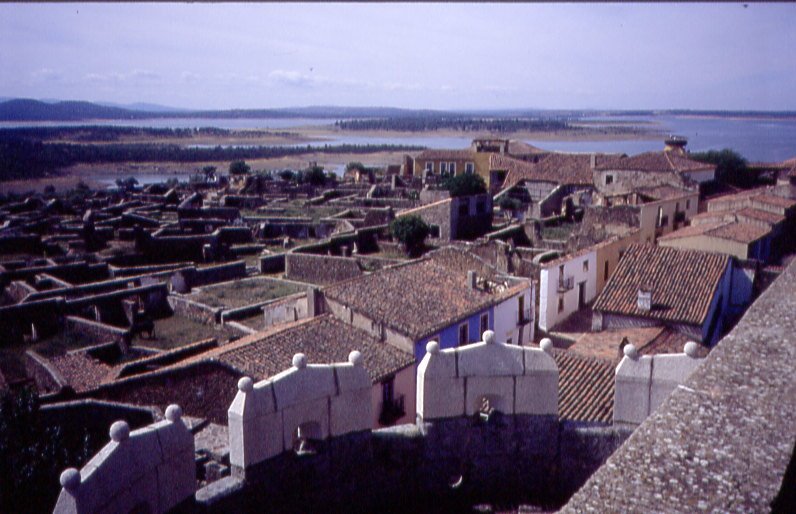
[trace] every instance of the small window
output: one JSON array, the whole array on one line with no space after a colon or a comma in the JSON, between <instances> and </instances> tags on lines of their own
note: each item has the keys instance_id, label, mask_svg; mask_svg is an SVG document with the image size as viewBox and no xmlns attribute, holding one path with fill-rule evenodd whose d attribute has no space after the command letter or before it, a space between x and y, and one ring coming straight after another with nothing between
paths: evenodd
<instances>
[{"instance_id":1,"label":"small window","mask_svg":"<svg viewBox=\"0 0 796 514\"><path fill-rule=\"evenodd\" d=\"M506 344L510 345L513 344L513 338L508 338Z\"/></svg>"},{"instance_id":2,"label":"small window","mask_svg":"<svg viewBox=\"0 0 796 514\"><path fill-rule=\"evenodd\" d=\"M676 205L675 212L679 212L680 210L680 206L679 202L676 202Z\"/></svg>"},{"instance_id":3,"label":"small window","mask_svg":"<svg viewBox=\"0 0 796 514\"><path fill-rule=\"evenodd\" d=\"M604 281L607 281L609 276L609 263L607 260L604 264Z\"/></svg>"},{"instance_id":4,"label":"small window","mask_svg":"<svg viewBox=\"0 0 796 514\"><path fill-rule=\"evenodd\" d=\"M563 312L564 308L564 298L561 296L559 296L558 301L558 313L559 313Z\"/></svg>"},{"instance_id":5,"label":"small window","mask_svg":"<svg viewBox=\"0 0 796 514\"><path fill-rule=\"evenodd\" d=\"M440 229L439 225L430 225L430 234L429 232L430 237L435 238L439 238L440 236Z\"/></svg>"},{"instance_id":6,"label":"small window","mask_svg":"<svg viewBox=\"0 0 796 514\"><path fill-rule=\"evenodd\" d=\"M425 164L425 171L434 173L433 172L434 167L432 161L427 161Z\"/></svg>"},{"instance_id":7,"label":"small window","mask_svg":"<svg viewBox=\"0 0 796 514\"><path fill-rule=\"evenodd\" d=\"M458 342L459 346L468 344L468 327L466 323L459 326L459 340Z\"/></svg>"},{"instance_id":8,"label":"small window","mask_svg":"<svg viewBox=\"0 0 796 514\"><path fill-rule=\"evenodd\" d=\"M608 175L605 176L605 185L609 185L613 183L613 175L608 174Z\"/></svg>"},{"instance_id":9,"label":"small window","mask_svg":"<svg viewBox=\"0 0 796 514\"><path fill-rule=\"evenodd\" d=\"M690 199L687 199L686 202L686 210L689 210L690 208Z\"/></svg>"},{"instance_id":10,"label":"small window","mask_svg":"<svg viewBox=\"0 0 796 514\"><path fill-rule=\"evenodd\" d=\"M449 162L449 170L452 175L455 175L456 171L456 164L455 162L451 162L450 164Z\"/></svg>"},{"instance_id":11,"label":"small window","mask_svg":"<svg viewBox=\"0 0 796 514\"><path fill-rule=\"evenodd\" d=\"M474 163L472 162L467 162L465 165L465 173L470 174L474 173Z\"/></svg>"},{"instance_id":12,"label":"small window","mask_svg":"<svg viewBox=\"0 0 796 514\"><path fill-rule=\"evenodd\" d=\"M583 263L583 272L588 272L589 270L589 262L588 260L584 260Z\"/></svg>"},{"instance_id":13,"label":"small window","mask_svg":"<svg viewBox=\"0 0 796 514\"><path fill-rule=\"evenodd\" d=\"M440 173L442 174L447 173L448 169L448 163L444 162L441 162L440 165Z\"/></svg>"},{"instance_id":14,"label":"small window","mask_svg":"<svg viewBox=\"0 0 796 514\"><path fill-rule=\"evenodd\" d=\"M520 295L518 298L518 318L521 322L525 320L525 299L524 295Z\"/></svg>"},{"instance_id":15,"label":"small window","mask_svg":"<svg viewBox=\"0 0 796 514\"><path fill-rule=\"evenodd\" d=\"M480 332L482 335L485 331L489 330L489 314L485 313L481 315L480 322Z\"/></svg>"}]
</instances>

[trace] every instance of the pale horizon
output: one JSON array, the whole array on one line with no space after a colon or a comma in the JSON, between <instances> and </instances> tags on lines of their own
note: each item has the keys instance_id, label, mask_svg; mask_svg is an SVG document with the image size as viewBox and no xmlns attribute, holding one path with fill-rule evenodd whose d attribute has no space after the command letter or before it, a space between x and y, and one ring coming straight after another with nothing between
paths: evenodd
<instances>
[{"instance_id":1,"label":"pale horizon","mask_svg":"<svg viewBox=\"0 0 796 514\"><path fill-rule=\"evenodd\" d=\"M441 110L539 109L544 110L796 110L796 4L48 4L0 4L0 97L69 100L126 105L145 103L190 110L278 108L313 106L388 107Z\"/></svg>"}]
</instances>

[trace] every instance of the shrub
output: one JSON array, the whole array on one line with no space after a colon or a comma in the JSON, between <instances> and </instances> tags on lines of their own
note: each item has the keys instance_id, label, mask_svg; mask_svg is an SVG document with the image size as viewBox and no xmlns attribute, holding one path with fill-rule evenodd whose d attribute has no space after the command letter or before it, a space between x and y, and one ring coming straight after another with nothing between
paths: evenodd
<instances>
[{"instance_id":1,"label":"shrub","mask_svg":"<svg viewBox=\"0 0 796 514\"><path fill-rule=\"evenodd\" d=\"M418 215L410 215L394 219L390 226L393 237L403 244L407 252L411 255L416 255L423 249L425 240L430 233L430 228Z\"/></svg>"},{"instance_id":2,"label":"shrub","mask_svg":"<svg viewBox=\"0 0 796 514\"><path fill-rule=\"evenodd\" d=\"M447 179L443 182L443 186L450 192L451 197L467 196L481 194L487 191L485 182L481 176L474 174L465 173Z\"/></svg>"}]
</instances>

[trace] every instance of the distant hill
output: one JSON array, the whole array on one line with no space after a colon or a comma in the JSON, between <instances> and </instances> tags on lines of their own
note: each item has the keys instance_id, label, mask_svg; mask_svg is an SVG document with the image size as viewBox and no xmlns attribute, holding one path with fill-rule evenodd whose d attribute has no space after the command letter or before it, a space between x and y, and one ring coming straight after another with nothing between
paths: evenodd
<instances>
[{"instance_id":1,"label":"distant hill","mask_svg":"<svg viewBox=\"0 0 796 514\"><path fill-rule=\"evenodd\" d=\"M26 99L15 99L0 103L0 120L5 121L75 121L97 119L131 119L148 117L148 113L139 112L115 107L102 106L88 102L74 101L68 101L53 103L46 103L41 101Z\"/></svg>"}]
</instances>

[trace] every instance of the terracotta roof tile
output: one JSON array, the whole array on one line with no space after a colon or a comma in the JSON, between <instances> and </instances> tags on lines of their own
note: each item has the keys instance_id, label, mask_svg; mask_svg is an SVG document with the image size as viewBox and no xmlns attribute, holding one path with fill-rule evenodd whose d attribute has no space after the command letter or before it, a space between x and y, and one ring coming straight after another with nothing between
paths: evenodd
<instances>
[{"instance_id":1,"label":"terracotta roof tile","mask_svg":"<svg viewBox=\"0 0 796 514\"><path fill-rule=\"evenodd\" d=\"M374 320L399 331L416 340L434 333L451 324L510 297L528 286L527 282L501 278L503 283L489 290L479 287L472 290L467 284L467 273L452 266L439 259L426 258L421 260L380 270L376 272L330 286L323 291L326 297L341 303Z\"/></svg>"},{"instance_id":2,"label":"terracotta roof tile","mask_svg":"<svg viewBox=\"0 0 796 514\"><path fill-rule=\"evenodd\" d=\"M199 359L219 361L257 380L268 378L290 367L293 355L304 352L310 363L324 363L347 362L349 353L354 350L360 351L364 358L364 364L374 383L414 363L414 357L386 343L379 342L365 332L326 314L284 327L252 334L230 344L203 354Z\"/></svg>"},{"instance_id":3,"label":"terracotta roof tile","mask_svg":"<svg viewBox=\"0 0 796 514\"><path fill-rule=\"evenodd\" d=\"M593 357L618 362L621 358L621 344L625 338L637 348L641 348L657 338L664 331L664 327L635 327L584 333L567 351L586 357Z\"/></svg>"},{"instance_id":4,"label":"terracotta roof tile","mask_svg":"<svg viewBox=\"0 0 796 514\"><path fill-rule=\"evenodd\" d=\"M707 235L718 238L730 240L742 243L751 243L764 237L770 233L770 229L756 224L740 222L726 224L710 231Z\"/></svg>"},{"instance_id":5,"label":"terracotta roof tile","mask_svg":"<svg viewBox=\"0 0 796 514\"><path fill-rule=\"evenodd\" d=\"M603 170L621 170L636 171L659 172L685 172L715 169L715 165L699 162L671 152L658 151L660 152L648 152L631 156L624 155L605 160L597 163L596 169Z\"/></svg>"},{"instance_id":6,"label":"terracotta roof tile","mask_svg":"<svg viewBox=\"0 0 796 514\"><path fill-rule=\"evenodd\" d=\"M75 352L52 358L49 362L62 376L71 387L77 392L81 392L93 389L102 384L107 380L113 377L115 369L99 360L92 357L84 352Z\"/></svg>"},{"instance_id":7,"label":"terracotta roof tile","mask_svg":"<svg viewBox=\"0 0 796 514\"><path fill-rule=\"evenodd\" d=\"M522 181L547 181L561 184L588 185L593 185L593 175L591 167L591 154L573 154L551 153L534 163L520 160L503 155L496 154L490 156L490 170L503 170L507 171L503 187L512 187ZM598 159L603 158L601 154L597 154Z\"/></svg>"},{"instance_id":8,"label":"terracotta roof tile","mask_svg":"<svg viewBox=\"0 0 796 514\"><path fill-rule=\"evenodd\" d=\"M470 149L453 150L445 149L429 149L422 152L415 158L419 160L470 160L474 159L476 152Z\"/></svg>"},{"instance_id":9,"label":"terracotta roof tile","mask_svg":"<svg viewBox=\"0 0 796 514\"><path fill-rule=\"evenodd\" d=\"M688 336L668 328L664 328L653 340L642 346L637 346L639 354L644 355L683 353L685 344L693 339ZM709 348L697 342L698 346L697 357L706 357L710 350Z\"/></svg>"},{"instance_id":10,"label":"terracotta roof tile","mask_svg":"<svg viewBox=\"0 0 796 514\"><path fill-rule=\"evenodd\" d=\"M595 311L700 325L705 321L712 300L720 280L730 262L730 257L721 254L646 245L630 245L593 307ZM649 311L640 310L637 305L638 292L641 287L652 291L653 308Z\"/></svg>"},{"instance_id":11,"label":"terracotta roof tile","mask_svg":"<svg viewBox=\"0 0 796 514\"><path fill-rule=\"evenodd\" d=\"M582 356L572 352L558 349L553 349L553 355L559 370L559 418L568 420L590 422L611 423L613 410L614 384L615 363L610 360Z\"/></svg>"}]
</instances>

